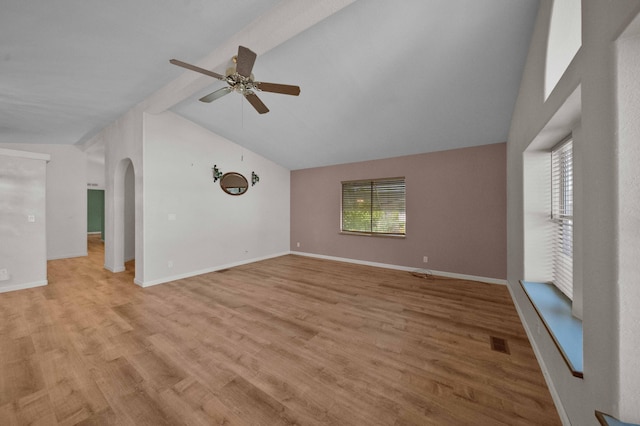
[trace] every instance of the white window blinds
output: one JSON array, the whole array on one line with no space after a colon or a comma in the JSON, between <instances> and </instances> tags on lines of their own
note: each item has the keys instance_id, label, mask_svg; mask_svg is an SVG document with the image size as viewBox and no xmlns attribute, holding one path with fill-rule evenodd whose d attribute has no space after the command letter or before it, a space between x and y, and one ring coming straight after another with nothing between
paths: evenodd
<instances>
[{"instance_id":1,"label":"white window blinds","mask_svg":"<svg viewBox=\"0 0 640 426\"><path fill-rule=\"evenodd\" d=\"M554 223L553 244L553 267L554 283L568 298L573 299L573 165L572 142L570 138L557 146L552 151L552 168L551 172L552 188L552 207L551 218Z\"/></svg>"},{"instance_id":2,"label":"white window blinds","mask_svg":"<svg viewBox=\"0 0 640 426\"><path fill-rule=\"evenodd\" d=\"M342 182L342 212L341 227L342 231L372 234L405 235L406 216L405 207L405 178L401 177L363 181L354 181Z\"/></svg>"}]
</instances>

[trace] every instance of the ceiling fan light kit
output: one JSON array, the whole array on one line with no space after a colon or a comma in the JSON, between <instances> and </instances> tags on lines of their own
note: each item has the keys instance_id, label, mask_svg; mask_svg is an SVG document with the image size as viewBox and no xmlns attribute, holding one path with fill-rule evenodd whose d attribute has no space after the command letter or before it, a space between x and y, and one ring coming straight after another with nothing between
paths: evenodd
<instances>
[{"instance_id":1,"label":"ceiling fan light kit","mask_svg":"<svg viewBox=\"0 0 640 426\"><path fill-rule=\"evenodd\" d=\"M200 101L209 103L225 95L234 91L244 96L251 105L255 108L258 113L263 114L270 111L254 92L260 91L284 94L295 96L300 94L300 86L255 81L252 71L257 55L249 49L243 46L239 46L237 55L232 58L233 64L227 69L226 76L174 59L170 59L170 63L226 82L229 86L217 90L201 98Z\"/></svg>"}]
</instances>

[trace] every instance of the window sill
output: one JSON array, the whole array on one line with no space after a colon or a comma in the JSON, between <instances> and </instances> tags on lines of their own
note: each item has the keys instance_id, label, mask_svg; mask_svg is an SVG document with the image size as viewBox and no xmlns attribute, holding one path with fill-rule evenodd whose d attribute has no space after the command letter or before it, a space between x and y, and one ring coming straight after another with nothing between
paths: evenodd
<instances>
[{"instance_id":1,"label":"window sill","mask_svg":"<svg viewBox=\"0 0 640 426\"><path fill-rule=\"evenodd\" d=\"M628 423L622 422L604 413L597 411L596 412L596 417L602 426L637 426L639 425Z\"/></svg>"},{"instance_id":2,"label":"window sill","mask_svg":"<svg viewBox=\"0 0 640 426\"><path fill-rule=\"evenodd\" d=\"M341 235L346 235L361 236L372 237L393 238L402 239L406 238L406 235L386 234L369 233L363 232L355 232L343 231L339 231L340 236Z\"/></svg>"},{"instance_id":3,"label":"window sill","mask_svg":"<svg viewBox=\"0 0 640 426\"><path fill-rule=\"evenodd\" d=\"M522 287L559 350L573 376L583 379L583 336L582 321L574 317L571 312L571 301L552 284L534 282L520 281Z\"/></svg>"}]
</instances>

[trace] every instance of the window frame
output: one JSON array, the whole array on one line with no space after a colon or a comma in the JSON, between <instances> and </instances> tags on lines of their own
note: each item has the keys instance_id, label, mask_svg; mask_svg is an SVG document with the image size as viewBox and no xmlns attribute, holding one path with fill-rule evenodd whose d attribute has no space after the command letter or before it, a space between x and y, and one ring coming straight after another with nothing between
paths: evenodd
<instances>
[{"instance_id":1,"label":"window frame","mask_svg":"<svg viewBox=\"0 0 640 426\"><path fill-rule=\"evenodd\" d=\"M406 179L404 176L396 177L369 179L342 181L341 184L340 229L339 234L352 235L399 238L406 238ZM376 210L376 206L379 207L379 200L374 200L376 183L392 183L395 181L401 181L402 195L401 205L403 210L398 212L399 216L402 216L403 220L397 222L397 226L403 229L403 232L384 232L374 231L374 212L388 213L389 210L380 209ZM345 185L354 185L352 186L362 185L363 189L368 184L370 188L368 195L369 197L368 203L370 211L369 215L370 224L368 230L345 229ZM392 202L398 202L398 200L392 200Z\"/></svg>"},{"instance_id":2,"label":"window frame","mask_svg":"<svg viewBox=\"0 0 640 426\"><path fill-rule=\"evenodd\" d=\"M553 284L572 301L573 299L573 244L574 222L574 184L573 135L570 134L550 149L551 161L551 206L550 219L554 227L552 234L552 256Z\"/></svg>"}]
</instances>

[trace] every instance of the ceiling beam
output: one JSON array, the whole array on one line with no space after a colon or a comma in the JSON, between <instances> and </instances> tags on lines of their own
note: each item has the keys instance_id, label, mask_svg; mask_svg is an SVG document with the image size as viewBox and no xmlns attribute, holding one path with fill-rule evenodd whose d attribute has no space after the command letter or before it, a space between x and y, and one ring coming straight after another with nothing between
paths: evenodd
<instances>
[{"instance_id":1,"label":"ceiling beam","mask_svg":"<svg viewBox=\"0 0 640 426\"><path fill-rule=\"evenodd\" d=\"M229 60L236 54L239 45L243 45L248 47L259 55L263 54L283 43L354 2L357 0L327 0L308 2L302 2L298 0L283 0L268 12L258 18L225 42L207 56L194 65L211 70L219 70L222 74ZM155 114L162 112L170 108L210 85L214 80L210 77L191 71L185 71L179 77L157 91L138 105L144 112ZM171 66L168 61L172 58L167 58L167 66Z\"/></svg>"}]
</instances>

